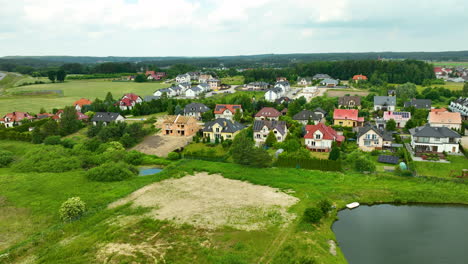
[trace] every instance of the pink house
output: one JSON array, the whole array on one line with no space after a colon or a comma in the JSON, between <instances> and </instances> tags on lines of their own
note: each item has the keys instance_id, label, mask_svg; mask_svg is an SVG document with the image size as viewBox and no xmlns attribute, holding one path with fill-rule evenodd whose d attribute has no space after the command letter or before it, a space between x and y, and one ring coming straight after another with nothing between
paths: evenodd
<instances>
[{"instance_id":1,"label":"pink house","mask_svg":"<svg viewBox=\"0 0 468 264\"><path fill-rule=\"evenodd\" d=\"M396 127L399 128L405 127L407 121L411 119L411 113L409 112L399 112L385 111L384 114L383 118L385 122L386 122L392 119L396 122Z\"/></svg>"}]
</instances>

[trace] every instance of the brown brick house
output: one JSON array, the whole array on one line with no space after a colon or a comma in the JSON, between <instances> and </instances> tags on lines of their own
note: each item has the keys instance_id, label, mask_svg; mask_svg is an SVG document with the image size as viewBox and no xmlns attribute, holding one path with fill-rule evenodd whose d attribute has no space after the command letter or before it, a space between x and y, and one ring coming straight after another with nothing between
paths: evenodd
<instances>
[{"instance_id":1,"label":"brown brick house","mask_svg":"<svg viewBox=\"0 0 468 264\"><path fill-rule=\"evenodd\" d=\"M167 116L162 125L162 134L170 136L190 136L195 134L200 128L195 118L188 116L176 115L178 116L172 115L174 116Z\"/></svg>"}]
</instances>

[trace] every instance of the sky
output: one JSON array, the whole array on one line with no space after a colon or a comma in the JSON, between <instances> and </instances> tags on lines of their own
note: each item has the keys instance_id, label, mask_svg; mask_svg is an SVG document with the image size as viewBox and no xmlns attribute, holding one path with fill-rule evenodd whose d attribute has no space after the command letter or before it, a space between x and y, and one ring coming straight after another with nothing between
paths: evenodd
<instances>
[{"instance_id":1,"label":"sky","mask_svg":"<svg viewBox=\"0 0 468 264\"><path fill-rule=\"evenodd\" d=\"M0 56L20 55L25 56L63 55L78 56L221 56L263 54L390 51L433 51L468 50L468 1L464 0L276 0L0 0Z\"/></svg>"}]
</instances>

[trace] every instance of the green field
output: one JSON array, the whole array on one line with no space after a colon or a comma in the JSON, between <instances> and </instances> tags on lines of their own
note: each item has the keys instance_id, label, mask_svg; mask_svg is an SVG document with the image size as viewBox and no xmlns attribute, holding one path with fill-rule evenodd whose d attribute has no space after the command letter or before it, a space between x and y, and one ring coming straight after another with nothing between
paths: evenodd
<instances>
[{"instance_id":1,"label":"green field","mask_svg":"<svg viewBox=\"0 0 468 264\"><path fill-rule=\"evenodd\" d=\"M430 87L440 87L455 91L458 90L462 90L464 85L464 83L457 83L451 82L447 82L443 85L433 85ZM427 87L420 86L422 85L417 85L417 89L420 93L421 92Z\"/></svg>"},{"instance_id":2,"label":"green field","mask_svg":"<svg viewBox=\"0 0 468 264\"><path fill-rule=\"evenodd\" d=\"M452 67L461 66L468 67L468 62L462 62L446 61L443 61L439 62L430 62L435 66L443 66Z\"/></svg>"},{"instance_id":3,"label":"green field","mask_svg":"<svg viewBox=\"0 0 468 264\"><path fill-rule=\"evenodd\" d=\"M451 163L422 162L414 162L418 175L425 176L440 177L449 178L453 171L452 179L456 175L460 176L462 169L468 169L468 160L463 156L448 156L448 159Z\"/></svg>"},{"instance_id":4,"label":"green field","mask_svg":"<svg viewBox=\"0 0 468 264\"><path fill-rule=\"evenodd\" d=\"M119 98L125 93L135 93L143 97L148 95L152 95L155 90L171 86L169 84L150 82L146 83L124 82L116 82L100 80L85 80L67 81L63 83L52 83L14 87L11 86L11 81L8 82L9 86L5 88L4 95L0 97L0 115L14 111L24 111L36 113L43 107L49 112L54 108L62 108L67 105L70 105L77 100L81 98L87 98L91 100L98 98L103 99L108 92L112 92L114 98ZM63 91L63 96L59 96L54 94L46 95L22 95L17 93L40 91L43 90L59 90ZM21 78L14 82L24 82L25 78Z\"/></svg>"},{"instance_id":5,"label":"green field","mask_svg":"<svg viewBox=\"0 0 468 264\"><path fill-rule=\"evenodd\" d=\"M224 84L235 85L243 85L245 81L245 78L242 76L232 76L234 77L229 77L221 78L221 82Z\"/></svg>"},{"instance_id":6,"label":"green field","mask_svg":"<svg viewBox=\"0 0 468 264\"><path fill-rule=\"evenodd\" d=\"M101 249L104 244L124 244L137 247L137 252L128 256L115 256L109 263L145 263L156 261L147 258L154 252L143 246L151 243L153 249L163 250L165 263L292 263L303 257L313 258L317 264L347 263L339 248L336 256L330 255L328 241L336 239L330 227L336 218L336 210L316 225L306 224L301 219L303 210L324 198L331 200L340 209L347 203L357 201L361 203L410 202L445 203L457 203L468 204L468 185L450 182L387 176L333 173L295 169L283 169L275 168L259 169L226 163L182 160L168 167L156 176L138 177L120 182L104 183L87 181L82 169L65 173L17 173L8 168L0 169L0 227L0 237L7 238L0 240L0 263L36 262L41 263L95 263ZM104 209L108 204L147 184L171 177L176 177L198 171L221 174L226 178L246 181L258 185L265 185L281 189L300 199L289 211L298 217L286 226L276 225L263 230L245 231L227 227L214 230L199 229L189 224L177 225L169 221L159 221L144 215L148 209L124 206L113 209ZM65 224L58 219L58 209L61 203L71 196L79 196L88 204L88 212L81 220ZM27 150L36 147L28 143L0 141L0 148L13 151L19 159ZM128 218L123 226L115 223ZM158 255L158 263L164 263Z\"/></svg>"}]
</instances>

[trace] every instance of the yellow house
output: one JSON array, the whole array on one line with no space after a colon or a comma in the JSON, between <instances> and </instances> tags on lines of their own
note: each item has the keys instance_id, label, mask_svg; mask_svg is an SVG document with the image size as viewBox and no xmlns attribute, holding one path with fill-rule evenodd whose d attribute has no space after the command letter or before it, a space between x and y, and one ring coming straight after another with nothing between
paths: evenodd
<instances>
[{"instance_id":1,"label":"yellow house","mask_svg":"<svg viewBox=\"0 0 468 264\"><path fill-rule=\"evenodd\" d=\"M224 140L228 139L232 140L241 130L245 128L242 124L238 123L238 122L223 118L217 118L216 120L209 122L205 123L205 127L203 129L203 136L208 139L213 140L218 137L219 139L223 138Z\"/></svg>"},{"instance_id":2,"label":"yellow house","mask_svg":"<svg viewBox=\"0 0 468 264\"><path fill-rule=\"evenodd\" d=\"M346 127L360 127L363 125L364 119L363 117L358 117L359 110L355 109L336 109L335 108L333 117L334 121L334 125Z\"/></svg>"}]
</instances>

